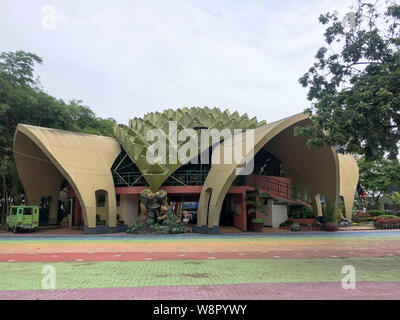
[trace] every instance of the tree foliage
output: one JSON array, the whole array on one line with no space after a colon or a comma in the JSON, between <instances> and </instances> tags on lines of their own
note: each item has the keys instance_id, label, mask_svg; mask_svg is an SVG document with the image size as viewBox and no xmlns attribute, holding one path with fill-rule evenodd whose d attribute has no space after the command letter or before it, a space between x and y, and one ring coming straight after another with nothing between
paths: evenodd
<instances>
[{"instance_id":1,"label":"tree foliage","mask_svg":"<svg viewBox=\"0 0 400 320\"><path fill-rule=\"evenodd\" d=\"M18 203L23 197L23 190L14 166L12 148L14 132L18 123L27 124L46 127L94 134L112 136L115 119L103 119L95 116L93 111L79 100L72 100L68 102L55 98L44 91L38 79L34 79L34 69L36 64L42 63L42 59L35 54L22 51L15 52L4 52L0 54L0 177L1 181L0 194L3 215L6 208L10 203Z\"/></svg>"},{"instance_id":2,"label":"tree foliage","mask_svg":"<svg viewBox=\"0 0 400 320\"><path fill-rule=\"evenodd\" d=\"M393 1L376 1L372 2L359 0L356 8L342 19L337 12L323 14L319 18L319 22L327 27L324 35L326 44L317 51L315 64L299 79L301 85L308 88L308 99L312 106L305 111L313 115L313 124L304 128L296 127L295 134L309 137L308 146L320 146L325 143L338 147L339 152L349 152L363 154L369 159L378 159L384 156L394 159L398 153L400 114L400 6Z\"/></svg>"},{"instance_id":3,"label":"tree foliage","mask_svg":"<svg viewBox=\"0 0 400 320\"><path fill-rule=\"evenodd\" d=\"M371 197L372 197L375 204L378 203L380 197L389 191L390 188L393 187L400 188L400 165L398 159L392 160L384 159L384 158L374 161L370 161L362 157L358 162L360 176L359 178L360 184Z\"/></svg>"}]
</instances>

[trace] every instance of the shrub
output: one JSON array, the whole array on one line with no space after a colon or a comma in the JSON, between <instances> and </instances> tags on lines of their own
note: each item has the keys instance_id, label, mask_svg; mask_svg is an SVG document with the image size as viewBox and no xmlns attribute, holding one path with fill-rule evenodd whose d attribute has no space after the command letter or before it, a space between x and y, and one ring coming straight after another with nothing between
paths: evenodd
<instances>
[{"instance_id":1,"label":"shrub","mask_svg":"<svg viewBox=\"0 0 400 320\"><path fill-rule=\"evenodd\" d=\"M172 234L183 233L187 232L185 226L181 225L176 216L175 216L171 210L162 224L156 223L150 222L152 223L143 223L139 221L133 224L128 228L127 233L135 233L135 234L139 233L143 234L143 233L166 234L170 233Z\"/></svg>"},{"instance_id":2,"label":"shrub","mask_svg":"<svg viewBox=\"0 0 400 320\"><path fill-rule=\"evenodd\" d=\"M290 218L297 219L301 219L314 218L313 209L307 206L292 206L288 214L289 219Z\"/></svg>"},{"instance_id":3,"label":"shrub","mask_svg":"<svg viewBox=\"0 0 400 320\"><path fill-rule=\"evenodd\" d=\"M389 214L383 214L376 217L377 220L382 219L400 219L400 218L397 217L397 216Z\"/></svg>"},{"instance_id":4,"label":"shrub","mask_svg":"<svg viewBox=\"0 0 400 320\"><path fill-rule=\"evenodd\" d=\"M379 216L385 214L385 212L380 210L369 210L368 213L369 215L374 216Z\"/></svg>"},{"instance_id":5,"label":"shrub","mask_svg":"<svg viewBox=\"0 0 400 320\"><path fill-rule=\"evenodd\" d=\"M263 219L257 218L253 219L252 218L252 223L264 223Z\"/></svg>"}]
</instances>

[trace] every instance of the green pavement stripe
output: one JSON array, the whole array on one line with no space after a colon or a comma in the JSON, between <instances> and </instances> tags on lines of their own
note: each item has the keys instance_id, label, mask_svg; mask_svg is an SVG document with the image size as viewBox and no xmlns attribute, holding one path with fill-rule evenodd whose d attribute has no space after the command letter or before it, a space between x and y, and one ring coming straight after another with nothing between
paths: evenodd
<instances>
[{"instance_id":1,"label":"green pavement stripe","mask_svg":"<svg viewBox=\"0 0 400 320\"><path fill-rule=\"evenodd\" d=\"M32 290L41 289L41 283L44 276L41 272L44 265L54 265L56 272L56 289L63 289L125 287L163 286L172 285L204 285L256 283L299 282L340 282L344 276L341 272L344 265L353 265L356 269L356 281L400 281L400 273L398 269L400 262L400 257L387 257L383 258L349 258L311 259L269 259L239 260L197 260L157 261L115 262L71 262L45 263L0 263L0 290Z\"/></svg>"}]
</instances>

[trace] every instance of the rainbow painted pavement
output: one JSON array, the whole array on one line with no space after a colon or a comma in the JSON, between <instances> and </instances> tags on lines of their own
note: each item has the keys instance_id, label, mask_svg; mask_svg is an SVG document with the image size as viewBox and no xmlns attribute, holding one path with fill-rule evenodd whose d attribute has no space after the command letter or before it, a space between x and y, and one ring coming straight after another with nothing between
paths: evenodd
<instances>
[{"instance_id":1,"label":"rainbow painted pavement","mask_svg":"<svg viewBox=\"0 0 400 320\"><path fill-rule=\"evenodd\" d=\"M161 236L142 236L126 235L92 236L69 235L45 236L38 234L0 234L0 299L295 299L400 299L400 231L355 231L355 232L262 234L223 234L216 236L194 234ZM55 268L56 290L42 290L43 267L48 265ZM356 269L356 289L343 289L342 280L346 275L341 271L348 264Z\"/></svg>"}]
</instances>

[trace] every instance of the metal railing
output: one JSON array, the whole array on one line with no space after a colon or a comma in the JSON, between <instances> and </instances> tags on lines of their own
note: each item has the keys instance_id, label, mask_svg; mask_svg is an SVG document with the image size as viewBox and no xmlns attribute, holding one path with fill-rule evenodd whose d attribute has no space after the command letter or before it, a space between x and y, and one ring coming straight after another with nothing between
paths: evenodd
<instances>
[{"instance_id":1,"label":"metal railing","mask_svg":"<svg viewBox=\"0 0 400 320\"><path fill-rule=\"evenodd\" d=\"M163 185L168 186L202 186L208 174L208 171L202 170L188 170L184 172L176 172L169 177L164 183ZM139 186L149 186L144 178L140 173L132 172L126 172L124 173L114 173L113 175L114 183L116 187L128 187Z\"/></svg>"},{"instance_id":2,"label":"metal railing","mask_svg":"<svg viewBox=\"0 0 400 320\"><path fill-rule=\"evenodd\" d=\"M282 197L283 198L299 200L303 202L309 203L311 202L307 192L278 179L269 176L255 175L250 175L248 176L237 176L232 185L235 186L248 186L265 190L273 195ZM202 170L188 170L183 172L176 172L169 177L163 184L165 186L202 186L208 174L208 171ZM126 172L122 173L114 173L113 175L115 187L120 187L148 186L147 182L139 172Z\"/></svg>"},{"instance_id":3,"label":"metal railing","mask_svg":"<svg viewBox=\"0 0 400 320\"><path fill-rule=\"evenodd\" d=\"M293 199L303 201L301 202L312 203L307 192L296 187L291 184L275 178L269 176L255 175L249 175L246 180L246 185L262 189L271 194L280 197L288 199Z\"/></svg>"}]
</instances>

